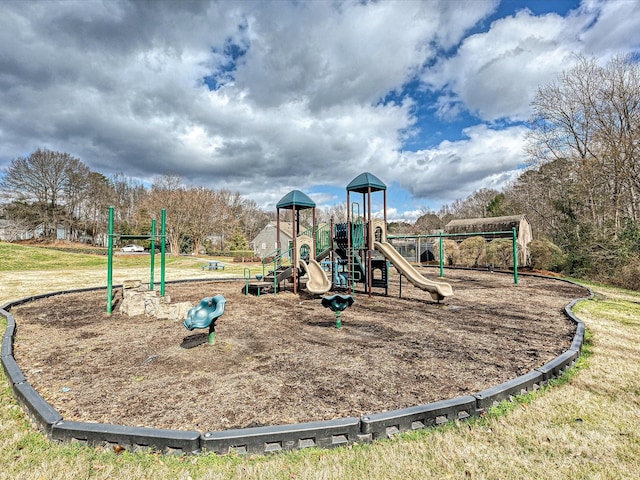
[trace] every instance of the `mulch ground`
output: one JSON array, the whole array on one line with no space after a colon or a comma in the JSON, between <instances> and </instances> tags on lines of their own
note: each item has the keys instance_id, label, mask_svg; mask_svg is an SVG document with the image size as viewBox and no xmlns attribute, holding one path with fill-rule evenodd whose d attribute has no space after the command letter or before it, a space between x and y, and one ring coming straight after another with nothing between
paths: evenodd
<instances>
[{"instance_id":1,"label":"mulch ground","mask_svg":"<svg viewBox=\"0 0 640 480\"><path fill-rule=\"evenodd\" d=\"M173 301L188 301L195 305L204 297L222 294L227 300L225 312L218 322L216 344L207 345L207 330L186 331L182 319L160 320L145 316L127 317L116 308L112 316L107 316L105 291L68 294L35 301L11 310L18 325L13 354L29 382L68 420L203 431L326 420L397 409L474 393L529 372L569 348L576 328L562 313L569 300L587 295L585 289L563 282L520 275L519 285L514 285L512 276L495 273L447 270L445 280L453 286L454 296L441 303L434 302L428 294L403 281L401 299L399 276L392 276L388 297L376 291L373 297L358 291L354 305L343 313L343 329L336 329L334 313L322 307L319 297L285 291L276 295L246 296L241 292L245 282L203 282L170 284L165 288ZM426 277L436 279L437 269L422 269Z\"/></svg>"}]
</instances>

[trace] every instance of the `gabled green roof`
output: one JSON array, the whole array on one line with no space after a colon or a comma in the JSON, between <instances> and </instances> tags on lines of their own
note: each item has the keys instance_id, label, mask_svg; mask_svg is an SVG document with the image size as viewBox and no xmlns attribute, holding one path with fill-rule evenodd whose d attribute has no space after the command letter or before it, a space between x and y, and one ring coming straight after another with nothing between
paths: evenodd
<instances>
[{"instance_id":1,"label":"gabled green roof","mask_svg":"<svg viewBox=\"0 0 640 480\"><path fill-rule=\"evenodd\" d=\"M358 176L349 183L347 187L347 191L352 191L362 193L368 192L370 186L372 192L375 191L386 190L386 185L374 175L368 172L364 172Z\"/></svg>"},{"instance_id":2,"label":"gabled green roof","mask_svg":"<svg viewBox=\"0 0 640 480\"><path fill-rule=\"evenodd\" d=\"M308 196L304 193L298 190L293 190L287 194L277 203L276 207L279 208L289 209L293 209L293 207L298 207L304 209L311 208L315 208L316 206L315 202Z\"/></svg>"}]
</instances>

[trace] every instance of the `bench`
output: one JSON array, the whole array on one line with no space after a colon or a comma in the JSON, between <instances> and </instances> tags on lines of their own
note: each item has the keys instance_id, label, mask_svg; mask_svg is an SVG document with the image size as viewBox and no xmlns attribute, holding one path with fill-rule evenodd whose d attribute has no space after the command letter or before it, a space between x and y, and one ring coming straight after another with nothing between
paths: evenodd
<instances>
[{"instance_id":1,"label":"bench","mask_svg":"<svg viewBox=\"0 0 640 480\"><path fill-rule=\"evenodd\" d=\"M203 271L204 270L208 269L209 270L224 270L226 266L222 263L218 261L209 261L206 265L202 266Z\"/></svg>"}]
</instances>

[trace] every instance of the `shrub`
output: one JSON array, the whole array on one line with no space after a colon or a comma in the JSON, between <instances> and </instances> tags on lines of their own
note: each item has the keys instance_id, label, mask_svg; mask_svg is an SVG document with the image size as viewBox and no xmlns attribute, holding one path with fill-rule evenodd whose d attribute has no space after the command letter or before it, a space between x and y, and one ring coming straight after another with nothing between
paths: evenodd
<instances>
[{"instance_id":1,"label":"shrub","mask_svg":"<svg viewBox=\"0 0 640 480\"><path fill-rule=\"evenodd\" d=\"M566 256L558 246L547 240L534 240L528 244L531 257L531 264L534 269L558 272L562 271L566 262Z\"/></svg>"},{"instance_id":2,"label":"shrub","mask_svg":"<svg viewBox=\"0 0 640 480\"><path fill-rule=\"evenodd\" d=\"M459 254L459 249L458 244L454 240L448 239L443 239L444 257L444 264L450 266L454 265L458 262ZM433 252L435 259L435 261L439 263L439 240L434 238L434 242Z\"/></svg>"},{"instance_id":3,"label":"shrub","mask_svg":"<svg viewBox=\"0 0 640 480\"><path fill-rule=\"evenodd\" d=\"M235 257L247 257L252 258L256 255L255 254L252 250L235 250L231 249L230 251L229 249L228 255Z\"/></svg>"},{"instance_id":4,"label":"shrub","mask_svg":"<svg viewBox=\"0 0 640 480\"><path fill-rule=\"evenodd\" d=\"M475 236L473 237L469 237L459 244L459 262L460 266L473 267L483 266L487 264L487 243L482 236Z\"/></svg>"},{"instance_id":5,"label":"shrub","mask_svg":"<svg viewBox=\"0 0 640 480\"><path fill-rule=\"evenodd\" d=\"M631 257L627 262L611 280L611 283L624 288L633 290L640 291L640 257Z\"/></svg>"},{"instance_id":6,"label":"shrub","mask_svg":"<svg viewBox=\"0 0 640 480\"><path fill-rule=\"evenodd\" d=\"M486 249L486 255L487 263L494 266L506 268L507 267L513 267L513 240L505 238L503 239L497 239L488 243Z\"/></svg>"},{"instance_id":7,"label":"shrub","mask_svg":"<svg viewBox=\"0 0 640 480\"><path fill-rule=\"evenodd\" d=\"M261 258L254 256L235 256L233 257L233 261L234 263L255 262L257 263L261 262Z\"/></svg>"}]
</instances>

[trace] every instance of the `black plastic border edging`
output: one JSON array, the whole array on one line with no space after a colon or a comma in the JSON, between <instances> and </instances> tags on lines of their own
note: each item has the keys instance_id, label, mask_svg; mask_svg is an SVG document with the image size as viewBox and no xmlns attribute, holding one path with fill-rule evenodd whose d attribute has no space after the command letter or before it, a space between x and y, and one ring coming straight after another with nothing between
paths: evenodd
<instances>
[{"instance_id":1,"label":"black plastic border edging","mask_svg":"<svg viewBox=\"0 0 640 480\"><path fill-rule=\"evenodd\" d=\"M200 448L200 432L194 431L159 429L151 428L69 421L61 420L52 425L51 439L61 441L79 441L91 445L102 445L106 444L117 445L136 451L143 449L160 450L166 452L198 452Z\"/></svg>"},{"instance_id":2,"label":"black plastic border edging","mask_svg":"<svg viewBox=\"0 0 640 480\"><path fill-rule=\"evenodd\" d=\"M18 401L28 413L29 417L33 419L40 429L49 435L51 435L53 425L62 420L62 416L26 381L12 385L14 393Z\"/></svg>"},{"instance_id":3,"label":"black plastic border edging","mask_svg":"<svg viewBox=\"0 0 640 480\"><path fill-rule=\"evenodd\" d=\"M363 434L373 434L373 440L390 438L399 433L411 430L439 425L451 421L466 419L476 414L476 398L472 396L464 396L452 399L435 402L429 404L363 416L361 420Z\"/></svg>"},{"instance_id":4,"label":"black plastic border edging","mask_svg":"<svg viewBox=\"0 0 640 480\"><path fill-rule=\"evenodd\" d=\"M261 454L312 447L329 448L351 444L358 441L360 433L360 420L354 416L335 420L286 425L249 428L203 433L201 440L201 446L203 450L223 454L234 452L240 454Z\"/></svg>"},{"instance_id":5,"label":"black plastic border edging","mask_svg":"<svg viewBox=\"0 0 640 480\"><path fill-rule=\"evenodd\" d=\"M6 318L7 322L7 326L4 333L2 341L1 352L1 357L6 357L12 355L12 349L13 339L15 334L16 326L14 317L8 312L0 308L0 315L2 315Z\"/></svg>"},{"instance_id":6,"label":"black plastic border edging","mask_svg":"<svg viewBox=\"0 0 640 480\"><path fill-rule=\"evenodd\" d=\"M17 327L14 317L8 311L11 307L50 296L106 289L104 286L49 293L25 298L0 307L0 314L7 318L7 324L2 343L2 365L16 398L40 429L54 441L78 441L91 445L120 445L133 451L146 450L188 453L213 452L217 453L260 454L313 447L327 448L393 437L402 432L435 426L446 422L466 419L480 414L499 402L536 389L551 379L561 375L574 364L579 357L584 339L585 325L571 310L580 299L574 300L564 308L565 313L576 325L576 331L570 348L548 363L526 374L475 394L387 412L365 415L360 418L350 417L335 420L200 433L196 431L174 430L67 421L28 383L13 356L13 340ZM533 275L543 278L576 284L571 280ZM209 280L204 278L166 283ZM589 289L590 294L587 298L593 298L593 292Z\"/></svg>"},{"instance_id":7,"label":"black plastic border edging","mask_svg":"<svg viewBox=\"0 0 640 480\"><path fill-rule=\"evenodd\" d=\"M541 372L535 370L526 374L498 385L482 391L473 395L476 399L476 404L478 413L482 413L501 401L510 399L513 396L525 394L532 391L541 386L543 380L543 376Z\"/></svg>"}]
</instances>

